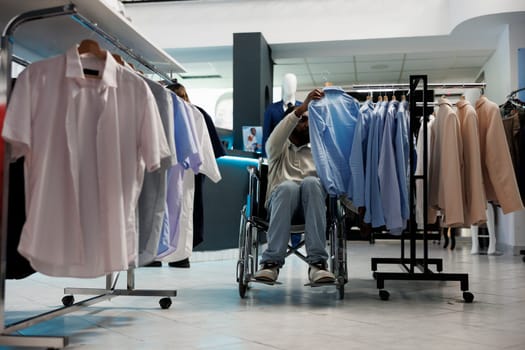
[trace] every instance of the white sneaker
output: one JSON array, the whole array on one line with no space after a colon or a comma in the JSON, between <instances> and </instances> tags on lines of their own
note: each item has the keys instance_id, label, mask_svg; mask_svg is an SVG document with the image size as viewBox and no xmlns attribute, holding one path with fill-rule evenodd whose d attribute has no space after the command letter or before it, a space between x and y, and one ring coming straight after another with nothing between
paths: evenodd
<instances>
[{"instance_id":1,"label":"white sneaker","mask_svg":"<svg viewBox=\"0 0 525 350\"><path fill-rule=\"evenodd\" d=\"M256 272L254 276L256 280L267 282L274 282L276 281L278 277L279 271L278 265L277 265L273 263L265 263L260 266L260 269Z\"/></svg>"},{"instance_id":2,"label":"white sneaker","mask_svg":"<svg viewBox=\"0 0 525 350\"><path fill-rule=\"evenodd\" d=\"M319 264L314 264L310 265L309 272L309 279L311 283L334 283L336 279L333 273L327 270L326 263L321 263Z\"/></svg>"}]
</instances>

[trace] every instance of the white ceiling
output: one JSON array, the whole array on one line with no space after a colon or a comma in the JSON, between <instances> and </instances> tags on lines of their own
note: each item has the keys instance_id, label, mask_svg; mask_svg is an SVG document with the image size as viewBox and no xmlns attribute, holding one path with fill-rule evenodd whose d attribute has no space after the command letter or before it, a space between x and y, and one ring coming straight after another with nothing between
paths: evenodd
<instances>
[{"instance_id":1,"label":"white ceiling","mask_svg":"<svg viewBox=\"0 0 525 350\"><path fill-rule=\"evenodd\" d=\"M406 22L413 22L415 27L397 31L394 38L385 27L382 35L372 30L374 39L351 39L365 36L368 28L347 27L347 31L359 31L359 35L351 36L350 40L330 40L331 37L341 37L330 30L330 16L324 24L316 24L326 40L310 41L300 34L301 30L296 34L300 39L295 42L280 42L278 34L267 29L282 17L271 17L266 13L259 18L255 15L251 20L265 23L251 27L242 24L247 16L243 1L197 0L163 4L126 4L126 12L138 29L143 31L180 62L187 71L178 79L189 88L232 88L232 44L234 32L262 31L269 44L274 62L274 86L280 86L282 76L286 73L294 73L298 78L298 90L306 90L321 86L327 81L346 88L358 84L407 83L410 74L427 74L431 83L452 82L475 82L480 76L484 65L497 48L500 36L508 23L525 21L525 12L501 13L476 17L450 24L445 28L432 17L432 13L418 11L414 14L425 13L427 18L415 20L408 11L402 19ZM217 15L201 20L183 21L193 2L199 5L199 14L206 8ZM215 45L218 41L213 39L214 32L220 32L223 26L228 26L229 45ZM299 13L312 1L289 0L285 2ZM429 25L440 26L437 35L418 35L431 31L421 29L428 21ZM226 22L220 22L224 14L218 14L219 5L225 6L226 2L230 7ZM177 47L188 43L193 35L198 43L191 47ZM256 10L257 0L251 0L251 11ZM168 17L170 13L177 13L179 20ZM301 20L305 30L309 27L307 21ZM448 0L432 0L435 5ZM525 1L521 1L521 9L525 11ZM355 4L357 0L352 0L344 4ZM273 0L273 5L285 3ZM446 17L443 21L454 22ZM236 29L235 23L239 23L239 30ZM482 3L491 0L478 0ZM405 34L412 29L412 34ZM159 19L151 22L151 18Z\"/></svg>"},{"instance_id":2,"label":"white ceiling","mask_svg":"<svg viewBox=\"0 0 525 350\"><path fill-rule=\"evenodd\" d=\"M379 0L367 8L368 0L323 0L323 9L319 10L319 2L314 0L190 0L183 1L125 5L126 15L131 18L130 27L154 45L150 48L142 43L137 44L143 52L151 52L151 60L161 67L169 67L172 63L155 54L156 47L162 48L182 65L187 72L177 77L189 88L232 88L232 55L233 32L261 32L269 44L274 62L274 86L280 86L284 73L294 73L298 78L298 90L305 91L321 86L327 81L347 88L357 84L406 83L410 74L428 74L430 83L453 82L474 82L479 79L484 65L499 45L501 35L509 23L525 23L525 0L433 0L402 0L394 9L387 0ZM93 34L73 31L70 26L58 36L49 34L52 28L45 23L59 24L66 19L57 19L42 21L38 28L28 23L18 34L19 42L37 46L44 56L62 52L81 38ZM0 0L0 23L4 26L10 18L23 10L60 5L70 0ZM92 0L73 0L90 13L93 9L105 9ZM135 38L125 43L131 47L137 43ZM126 25L122 33L131 32ZM96 17L105 17L98 13L92 13Z\"/></svg>"}]
</instances>

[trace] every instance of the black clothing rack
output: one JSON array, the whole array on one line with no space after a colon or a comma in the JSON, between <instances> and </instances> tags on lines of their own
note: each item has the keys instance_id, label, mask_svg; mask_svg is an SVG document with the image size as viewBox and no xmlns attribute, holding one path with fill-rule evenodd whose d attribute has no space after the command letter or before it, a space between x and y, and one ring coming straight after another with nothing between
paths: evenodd
<instances>
[{"instance_id":1,"label":"black clothing rack","mask_svg":"<svg viewBox=\"0 0 525 350\"><path fill-rule=\"evenodd\" d=\"M371 266L373 276L376 280L380 298L387 301L390 295L384 288L384 280L446 281L459 281L465 302L472 302L474 297L472 293L468 292L469 286L467 273L442 273L443 267L442 259L430 259L428 251L428 233L429 227L427 213L428 198L427 189L428 180L427 167L428 161L427 144L428 134L426 126L428 121L429 111L428 107L429 103L425 97L428 92L429 84L426 75L411 75L409 84L410 122L410 132L409 137L412 141L412 135L417 134L417 122L416 107L417 103L416 90L421 89L423 104L423 142L424 146L423 157L423 175L414 175L411 170L410 175L409 204L410 211L409 228L409 243L410 249L408 258L405 254L405 246L403 237L401 241L401 258L371 258ZM417 226L415 218L415 188L416 180L423 181L423 207L424 218L423 227L423 258L417 258L416 236ZM449 88L485 88L485 83L480 84L433 84L432 87ZM403 266L404 272L377 272L378 264L397 264ZM410 164L414 164L415 160L414 153L414 143L410 140ZM434 273L428 266L435 265L438 273Z\"/></svg>"},{"instance_id":2,"label":"black clothing rack","mask_svg":"<svg viewBox=\"0 0 525 350\"><path fill-rule=\"evenodd\" d=\"M6 255L8 208L9 172L10 146L7 142L5 145L2 214L0 245L0 345L8 345L52 348L56 349L65 347L68 343L68 338L64 336L36 336L16 335L12 333L37 324L76 311L83 307L92 305L121 295L134 296L158 296L163 297L159 302L161 307L166 310L171 304L171 298L177 295L177 290L139 290L134 288L134 269L130 268L127 272L127 289L116 289L119 273L106 275L106 288L65 288L63 293L90 294L100 294L75 303L73 295L67 295L61 299L64 307L53 310L7 325L5 323L5 303ZM11 89L11 73L12 61L24 65L29 64L24 59L13 55L13 35L17 28L24 23L41 19L69 15L76 21L93 31L120 50L148 69L169 81L170 77L131 49L122 44L119 40L103 30L96 24L80 14L74 4L65 5L25 12L13 18L6 26L2 34L0 45L0 105L7 105Z\"/></svg>"}]
</instances>

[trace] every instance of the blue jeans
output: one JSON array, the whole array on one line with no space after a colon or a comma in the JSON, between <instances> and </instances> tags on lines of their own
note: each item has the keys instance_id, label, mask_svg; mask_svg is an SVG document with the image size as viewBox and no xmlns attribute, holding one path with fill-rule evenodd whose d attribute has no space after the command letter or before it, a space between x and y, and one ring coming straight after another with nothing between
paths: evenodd
<instances>
[{"instance_id":1,"label":"blue jeans","mask_svg":"<svg viewBox=\"0 0 525 350\"><path fill-rule=\"evenodd\" d=\"M268 210L270 214L270 220L267 234L268 242L267 248L262 255L261 263L277 263L281 268L284 264L292 223L305 223L305 243L308 263L310 264L327 261L328 257L326 249L326 207L325 203L326 193L322 186L319 178L309 176L305 178L300 184L290 181L286 181L278 185L271 194Z\"/></svg>"}]
</instances>

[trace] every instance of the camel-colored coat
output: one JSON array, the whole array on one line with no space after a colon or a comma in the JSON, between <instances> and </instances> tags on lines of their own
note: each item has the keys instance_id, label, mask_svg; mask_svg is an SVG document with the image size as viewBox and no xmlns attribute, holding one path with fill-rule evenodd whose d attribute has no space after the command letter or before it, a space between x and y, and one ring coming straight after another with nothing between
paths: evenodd
<instances>
[{"instance_id":1,"label":"camel-colored coat","mask_svg":"<svg viewBox=\"0 0 525 350\"><path fill-rule=\"evenodd\" d=\"M473 106L467 100L461 100L456 103L457 111L457 116L460 122L461 134L463 145L463 188L464 222L464 226L477 225L487 222L486 207L487 203L483 181L481 162L479 133L478 128L478 120L476 112Z\"/></svg>"},{"instance_id":2,"label":"camel-colored coat","mask_svg":"<svg viewBox=\"0 0 525 350\"><path fill-rule=\"evenodd\" d=\"M463 170L463 145L460 130L460 124L455 112L452 108L450 102L444 98L439 99L439 108L433 125L432 126L434 135L429 170L429 205L433 208L441 211L443 226L463 226L464 222L463 187L463 182L462 178Z\"/></svg>"},{"instance_id":3,"label":"camel-colored coat","mask_svg":"<svg viewBox=\"0 0 525 350\"><path fill-rule=\"evenodd\" d=\"M495 203L501 206L504 214L524 209L521 199L507 142L499 108L497 104L482 96L476 103L476 110L478 117L478 123L480 135L480 150L482 166L483 179L487 200Z\"/></svg>"}]
</instances>

